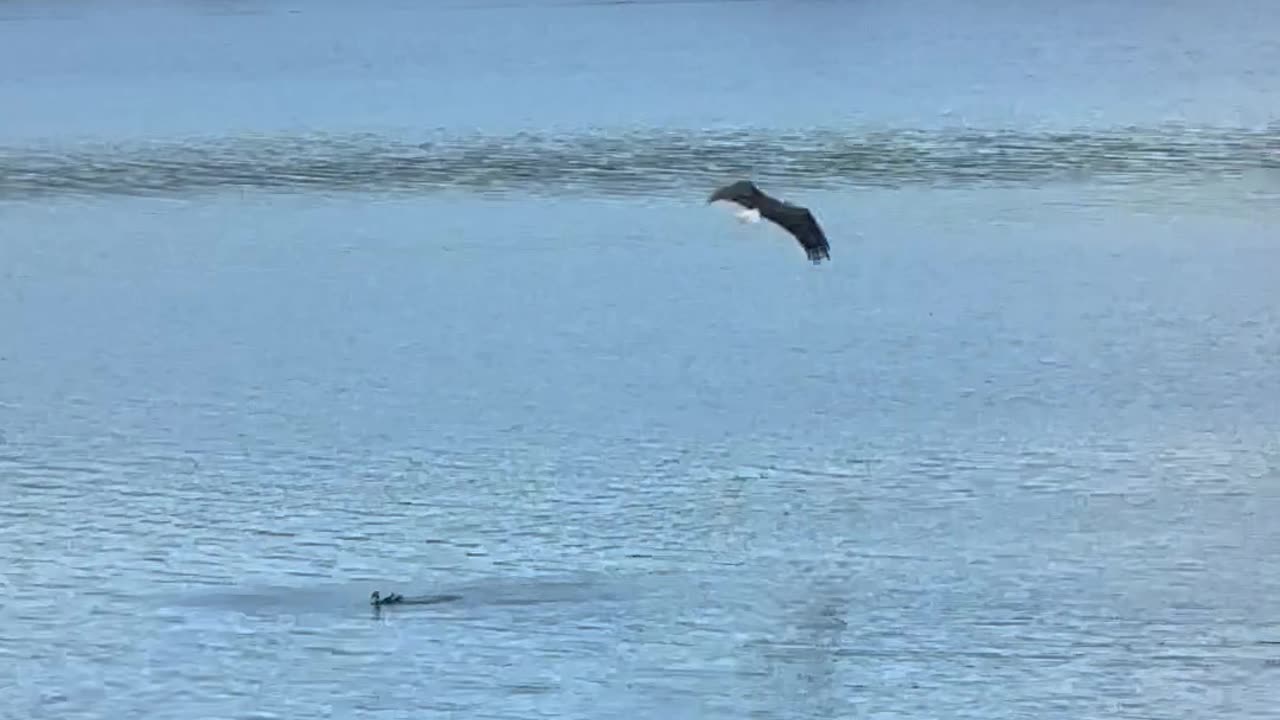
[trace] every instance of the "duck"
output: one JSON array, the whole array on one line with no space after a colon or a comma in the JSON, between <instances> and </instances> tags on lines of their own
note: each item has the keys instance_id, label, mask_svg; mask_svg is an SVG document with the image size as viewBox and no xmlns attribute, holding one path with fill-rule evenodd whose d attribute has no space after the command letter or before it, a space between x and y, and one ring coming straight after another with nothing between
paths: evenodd
<instances>
[{"instance_id":1,"label":"duck","mask_svg":"<svg viewBox=\"0 0 1280 720\"><path fill-rule=\"evenodd\" d=\"M384 599L376 589L371 594L371 605L378 606L393 604L432 604L443 603L461 600L462 596L454 594L447 594L420 596L406 599L402 594L391 592Z\"/></svg>"}]
</instances>

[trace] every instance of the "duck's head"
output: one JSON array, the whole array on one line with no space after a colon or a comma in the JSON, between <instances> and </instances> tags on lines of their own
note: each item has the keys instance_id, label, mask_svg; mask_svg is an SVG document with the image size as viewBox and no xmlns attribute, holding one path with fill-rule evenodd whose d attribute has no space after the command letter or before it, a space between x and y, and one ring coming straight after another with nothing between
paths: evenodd
<instances>
[{"instance_id":1,"label":"duck's head","mask_svg":"<svg viewBox=\"0 0 1280 720\"><path fill-rule=\"evenodd\" d=\"M380 604L380 595L379 591L374 590L371 594L371 604L376 605Z\"/></svg>"}]
</instances>

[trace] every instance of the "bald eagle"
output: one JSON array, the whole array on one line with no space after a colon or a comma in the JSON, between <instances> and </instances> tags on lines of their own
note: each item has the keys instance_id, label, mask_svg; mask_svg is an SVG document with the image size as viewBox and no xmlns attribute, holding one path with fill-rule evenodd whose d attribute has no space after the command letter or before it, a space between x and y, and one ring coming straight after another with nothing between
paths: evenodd
<instances>
[{"instance_id":1,"label":"bald eagle","mask_svg":"<svg viewBox=\"0 0 1280 720\"><path fill-rule=\"evenodd\" d=\"M745 209L738 215L745 220L754 221L763 216L793 235L805 251L808 259L816 265L823 259L830 259L828 239L809 209L770 196L762 191L752 181L740 180L715 190L708 198L707 204L718 201L729 201Z\"/></svg>"}]
</instances>

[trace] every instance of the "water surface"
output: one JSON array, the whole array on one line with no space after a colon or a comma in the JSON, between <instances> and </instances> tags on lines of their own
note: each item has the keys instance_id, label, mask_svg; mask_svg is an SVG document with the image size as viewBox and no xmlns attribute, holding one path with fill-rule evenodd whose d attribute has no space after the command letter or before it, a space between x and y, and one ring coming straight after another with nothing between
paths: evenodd
<instances>
[{"instance_id":1,"label":"water surface","mask_svg":"<svg viewBox=\"0 0 1280 720\"><path fill-rule=\"evenodd\" d=\"M1271 3L1085 2L1057 8L977 0L956 4L722 2L303 5L264 3L0 4L0 588L0 717L981 717L1266 717L1277 706L1280 468L1276 100L1280 13ZM744 175L813 208L832 238L832 262L814 268L785 234L737 223L701 202L716 183ZM370 611L370 590L461 594L459 603Z\"/></svg>"}]
</instances>

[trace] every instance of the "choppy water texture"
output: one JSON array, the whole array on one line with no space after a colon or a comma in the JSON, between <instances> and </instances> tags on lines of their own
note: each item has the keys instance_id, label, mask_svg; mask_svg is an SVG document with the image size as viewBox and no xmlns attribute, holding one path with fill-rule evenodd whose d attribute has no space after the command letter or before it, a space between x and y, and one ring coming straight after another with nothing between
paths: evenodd
<instances>
[{"instance_id":1,"label":"choppy water texture","mask_svg":"<svg viewBox=\"0 0 1280 720\"><path fill-rule=\"evenodd\" d=\"M726 2L296 5L225 2L0 5L0 717L1115 718L1270 717L1280 705L1280 369L1277 127L1280 7L1264 2L1009 3ZM832 262L813 268L789 237L702 206L711 186L743 174L814 210L832 238ZM371 590L460 596L447 604L370 609Z\"/></svg>"},{"instance_id":2,"label":"choppy water texture","mask_svg":"<svg viewBox=\"0 0 1280 720\"><path fill-rule=\"evenodd\" d=\"M1096 181L1128 183L1167 178L1181 183L1246 176L1261 171L1280 175L1280 132L1269 130L1127 128L1098 132L932 131L625 131L611 133L450 137L410 144L374 136L261 138L79 147L68 149L0 148L0 198L100 194L167 195L228 190L410 192L452 189L528 195L569 194L648 195L665 192L699 191L730 178L747 176L796 188L841 187L957 186Z\"/></svg>"}]
</instances>

